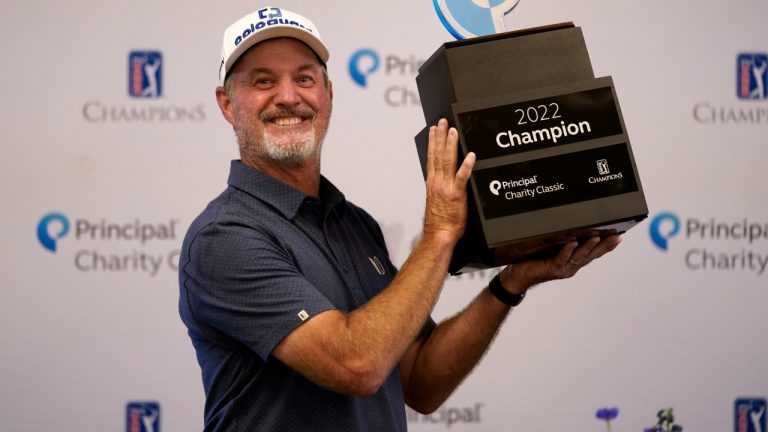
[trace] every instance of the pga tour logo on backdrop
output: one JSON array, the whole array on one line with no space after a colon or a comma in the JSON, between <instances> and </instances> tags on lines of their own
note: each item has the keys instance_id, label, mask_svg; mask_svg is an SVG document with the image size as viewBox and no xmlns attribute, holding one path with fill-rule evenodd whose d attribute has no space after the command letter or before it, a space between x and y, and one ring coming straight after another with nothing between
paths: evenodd
<instances>
[{"instance_id":1,"label":"pga tour logo on backdrop","mask_svg":"<svg viewBox=\"0 0 768 432\"><path fill-rule=\"evenodd\" d=\"M158 51L130 51L128 59L128 91L130 96L136 98L158 98L162 96L162 53Z\"/></svg>"},{"instance_id":2,"label":"pga tour logo on backdrop","mask_svg":"<svg viewBox=\"0 0 768 432\"><path fill-rule=\"evenodd\" d=\"M120 123L125 124L158 124L203 123L206 118L206 103L159 103L165 98L166 92L164 73L165 63L162 52L155 50L135 50L128 53L127 72L124 78L121 73L120 82L127 77L127 84L128 96L134 100L129 103L122 99L118 101L105 101L98 97L91 96L83 105L81 111L83 119L89 123L100 124Z\"/></svg>"},{"instance_id":3,"label":"pga tour logo on backdrop","mask_svg":"<svg viewBox=\"0 0 768 432\"><path fill-rule=\"evenodd\" d=\"M764 398L740 398L735 401L734 428L734 432L766 432L766 399Z\"/></svg>"},{"instance_id":4,"label":"pga tour logo on backdrop","mask_svg":"<svg viewBox=\"0 0 768 432\"><path fill-rule=\"evenodd\" d=\"M737 105L727 105L722 103L706 101L700 101L695 104L692 111L694 120L699 124L708 125L768 125L768 107L764 103L768 98L768 53L762 52L740 52L736 57L735 79L736 83L736 98L741 102ZM727 80L732 83L732 77Z\"/></svg>"},{"instance_id":5,"label":"pga tour logo on backdrop","mask_svg":"<svg viewBox=\"0 0 768 432\"><path fill-rule=\"evenodd\" d=\"M161 432L160 423L160 404L157 402L129 402L126 406L126 432Z\"/></svg>"},{"instance_id":6,"label":"pga tour logo on backdrop","mask_svg":"<svg viewBox=\"0 0 768 432\"><path fill-rule=\"evenodd\" d=\"M764 100L768 98L768 90L765 88L768 83L768 54L764 53L740 53L737 58L737 97L741 99Z\"/></svg>"},{"instance_id":7,"label":"pga tour logo on backdrop","mask_svg":"<svg viewBox=\"0 0 768 432\"><path fill-rule=\"evenodd\" d=\"M506 31L503 18L518 5L519 0L433 0L434 7L440 20L446 29L458 40L479 36L489 35Z\"/></svg>"}]
</instances>

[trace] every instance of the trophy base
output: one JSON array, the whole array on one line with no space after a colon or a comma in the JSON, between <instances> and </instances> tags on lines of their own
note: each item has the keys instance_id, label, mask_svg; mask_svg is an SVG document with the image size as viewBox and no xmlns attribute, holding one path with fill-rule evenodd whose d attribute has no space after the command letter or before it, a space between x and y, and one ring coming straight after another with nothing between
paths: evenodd
<instances>
[{"instance_id":1,"label":"trophy base","mask_svg":"<svg viewBox=\"0 0 768 432\"><path fill-rule=\"evenodd\" d=\"M603 238L613 235L621 235L646 218L646 216L637 217L639 218L592 227L587 227L508 242L492 247L486 247L476 243L474 248L467 244L465 236L464 243L457 246L454 251L448 271L450 275L455 276L470 272L488 269L516 263L525 260L550 258L557 255L563 246L573 241L582 242L596 236Z\"/></svg>"}]
</instances>

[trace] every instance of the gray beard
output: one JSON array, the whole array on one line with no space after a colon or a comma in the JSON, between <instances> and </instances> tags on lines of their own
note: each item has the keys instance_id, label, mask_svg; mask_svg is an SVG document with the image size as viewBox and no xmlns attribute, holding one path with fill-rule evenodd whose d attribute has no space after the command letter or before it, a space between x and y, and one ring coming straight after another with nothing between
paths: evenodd
<instances>
[{"instance_id":1,"label":"gray beard","mask_svg":"<svg viewBox=\"0 0 768 432\"><path fill-rule=\"evenodd\" d=\"M268 160L286 166L297 166L314 159L319 161L319 157L322 144L322 137L317 139L315 133L311 132L302 136L290 137L282 137L280 141L285 139L292 142L301 141L301 145L282 146L272 137L265 133L260 138L256 137L247 130L235 130L240 147L242 158Z\"/></svg>"}]
</instances>

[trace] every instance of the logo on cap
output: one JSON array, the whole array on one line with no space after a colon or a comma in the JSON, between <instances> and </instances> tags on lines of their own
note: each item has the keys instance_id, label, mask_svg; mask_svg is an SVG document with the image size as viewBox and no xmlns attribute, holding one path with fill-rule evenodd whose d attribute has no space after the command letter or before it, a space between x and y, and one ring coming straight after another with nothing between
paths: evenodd
<instances>
[{"instance_id":1,"label":"logo on cap","mask_svg":"<svg viewBox=\"0 0 768 432\"><path fill-rule=\"evenodd\" d=\"M503 17L512 11L518 4L520 0L433 0L433 4L442 23L449 32L457 39L462 39L493 34L506 31L503 21Z\"/></svg>"},{"instance_id":2,"label":"logo on cap","mask_svg":"<svg viewBox=\"0 0 768 432\"><path fill-rule=\"evenodd\" d=\"M257 11L259 21L255 23L252 23L243 30L241 34L237 35L234 41L235 46L239 45L244 39L265 27L276 25L290 25L299 27L309 32L313 30L295 20L284 18L282 11L278 8L271 7L273 8L265 8Z\"/></svg>"}]
</instances>

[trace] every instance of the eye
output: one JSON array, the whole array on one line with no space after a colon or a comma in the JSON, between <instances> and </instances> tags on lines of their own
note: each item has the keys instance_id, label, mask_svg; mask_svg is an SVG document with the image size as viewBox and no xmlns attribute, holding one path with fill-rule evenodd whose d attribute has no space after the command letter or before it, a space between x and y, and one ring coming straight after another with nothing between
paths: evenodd
<instances>
[{"instance_id":1,"label":"eye","mask_svg":"<svg viewBox=\"0 0 768 432\"><path fill-rule=\"evenodd\" d=\"M297 78L297 83L298 83L303 86L310 86L314 84L315 83L315 79L313 76L309 75L302 75Z\"/></svg>"},{"instance_id":2,"label":"eye","mask_svg":"<svg viewBox=\"0 0 768 432\"><path fill-rule=\"evenodd\" d=\"M254 86L261 89L266 89L271 88L274 84L273 80L270 78L265 77L261 77L254 80Z\"/></svg>"}]
</instances>

